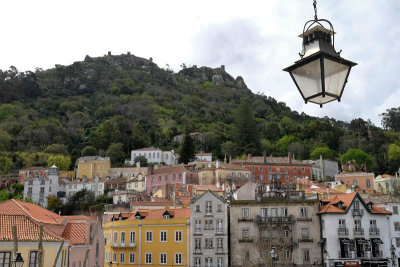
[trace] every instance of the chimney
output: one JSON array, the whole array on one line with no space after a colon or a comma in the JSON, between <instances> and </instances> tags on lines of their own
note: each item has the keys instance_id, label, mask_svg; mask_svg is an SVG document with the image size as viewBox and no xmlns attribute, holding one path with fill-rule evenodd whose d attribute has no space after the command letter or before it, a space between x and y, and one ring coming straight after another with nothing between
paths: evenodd
<instances>
[{"instance_id":1,"label":"chimney","mask_svg":"<svg viewBox=\"0 0 400 267\"><path fill-rule=\"evenodd\" d=\"M330 189L328 185L327 190L327 196L329 200L330 197Z\"/></svg>"},{"instance_id":2,"label":"chimney","mask_svg":"<svg viewBox=\"0 0 400 267\"><path fill-rule=\"evenodd\" d=\"M136 171L139 173L141 169L140 161L139 160L136 164Z\"/></svg>"},{"instance_id":3,"label":"chimney","mask_svg":"<svg viewBox=\"0 0 400 267\"><path fill-rule=\"evenodd\" d=\"M291 152L288 152L288 163L291 164L292 162L292 156Z\"/></svg>"},{"instance_id":4,"label":"chimney","mask_svg":"<svg viewBox=\"0 0 400 267\"><path fill-rule=\"evenodd\" d=\"M266 151L264 151L263 154L263 161L265 165L267 163L266 158Z\"/></svg>"}]
</instances>

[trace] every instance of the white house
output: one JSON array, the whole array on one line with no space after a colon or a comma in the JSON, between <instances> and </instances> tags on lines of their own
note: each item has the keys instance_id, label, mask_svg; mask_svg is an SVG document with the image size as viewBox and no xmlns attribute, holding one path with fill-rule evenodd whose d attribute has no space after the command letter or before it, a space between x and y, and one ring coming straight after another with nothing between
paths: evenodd
<instances>
[{"instance_id":1,"label":"white house","mask_svg":"<svg viewBox=\"0 0 400 267\"><path fill-rule=\"evenodd\" d=\"M199 153L195 154L196 161L211 162L212 160L212 153Z\"/></svg>"},{"instance_id":2,"label":"white house","mask_svg":"<svg viewBox=\"0 0 400 267\"><path fill-rule=\"evenodd\" d=\"M47 197L51 195L57 196L65 203L65 191L66 193L65 182L59 178L58 168L54 165L47 170L43 169L35 169L27 171L24 184L24 198L29 197L32 201L40 203L42 207L47 207Z\"/></svg>"},{"instance_id":3,"label":"white house","mask_svg":"<svg viewBox=\"0 0 400 267\"><path fill-rule=\"evenodd\" d=\"M85 178L81 179L79 178L72 181L68 184L66 186L66 194L67 198L71 197L72 195L81 190L85 188L85 189L90 190L94 192L95 196L102 195L104 192L106 179L102 178L101 180L98 176L93 179L87 179Z\"/></svg>"},{"instance_id":4,"label":"white house","mask_svg":"<svg viewBox=\"0 0 400 267\"><path fill-rule=\"evenodd\" d=\"M149 148L144 148L131 151L131 158L130 160L126 160L125 163L132 165L134 165L136 157L140 156L144 156L147 160L148 163L164 163L167 165L175 165L177 162L177 158L174 152L174 150L166 151L162 151L161 149L152 147L147 147Z\"/></svg>"},{"instance_id":5,"label":"white house","mask_svg":"<svg viewBox=\"0 0 400 267\"><path fill-rule=\"evenodd\" d=\"M377 207L371 202L366 203L358 193L354 193L338 195L329 199L322 200L320 209L318 213L321 217L321 224L323 252L323 258L326 267L351 266L392 266L391 255L390 251L391 245L390 241L391 234L389 225L391 213L383 209Z\"/></svg>"}]
</instances>

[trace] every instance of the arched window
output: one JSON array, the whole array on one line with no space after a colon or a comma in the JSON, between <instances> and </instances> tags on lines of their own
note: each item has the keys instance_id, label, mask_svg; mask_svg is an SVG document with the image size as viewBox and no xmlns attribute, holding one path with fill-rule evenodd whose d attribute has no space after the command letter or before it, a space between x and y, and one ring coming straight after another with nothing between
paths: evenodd
<instances>
[{"instance_id":1,"label":"arched window","mask_svg":"<svg viewBox=\"0 0 400 267\"><path fill-rule=\"evenodd\" d=\"M357 186L357 180L354 179L353 181L353 185L356 186Z\"/></svg>"},{"instance_id":2,"label":"arched window","mask_svg":"<svg viewBox=\"0 0 400 267\"><path fill-rule=\"evenodd\" d=\"M367 179L366 181L366 185L369 189L371 186L371 184L370 179Z\"/></svg>"}]
</instances>

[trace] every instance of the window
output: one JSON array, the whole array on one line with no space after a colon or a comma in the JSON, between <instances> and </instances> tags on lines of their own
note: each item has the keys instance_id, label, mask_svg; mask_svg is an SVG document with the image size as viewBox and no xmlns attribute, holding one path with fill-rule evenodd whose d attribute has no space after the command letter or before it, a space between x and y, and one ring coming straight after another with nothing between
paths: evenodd
<instances>
[{"instance_id":1,"label":"window","mask_svg":"<svg viewBox=\"0 0 400 267\"><path fill-rule=\"evenodd\" d=\"M165 181L168 181L168 175L165 175Z\"/></svg>"},{"instance_id":2,"label":"window","mask_svg":"<svg viewBox=\"0 0 400 267\"><path fill-rule=\"evenodd\" d=\"M304 166L303 168L302 166L301 171L304 172L305 170Z\"/></svg>"},{"instance_id":3,"label":"window","mask_svg":"<svg viewBox=\"0 0 400 267\"><path fill-rule=\"evenodd\" d=\"M398 214L398 207L397 206L393 206L393 214Z\"/></svg>"},{"instance_id":4,"label":"window","mask_svg":"<svg viewBox=\"0 0 400 267\"><path fill-rule=\"evenodd\" d=\"M271 208L271 217L277 217L278 215L278 208Z\"/></svg>"},{"instance_id":5,"label":"window","mask_svg":"<svg viewBox=\"0 0 400 267\"><path fill-rule=\"evenodd\" d=\"M211 214L212 212L212 201L206 201L206 214Z\"/></svg>"},{"instance_id":6,"label":"window","mask_svg":"<svg viewBox=\"0 0 400 267\"><path fill-rule=\"evenodd\" d=\"M205 248L213 248L213 238L205 238Z\"/></svg>"},{"instance_id":7,"label":"window","mask_svg":"<svg viewBox=\"0 0 400 267\"><path fill-rule=\"evenodd\" d=\"M301 228L301 237L304 239L308 239L309 237L309 228Z\"/></svg>"},{"instance_id":8,"label":"window","mask_svg":"<svg viewBox=\"0 0 400 267\"><path fill-rule=\"evenodd\" d=\"M251 166L251 170L254 171L255 167L253 166Z\"/></svg>"},{"instance_id":9,"label":"window","mask_svg":"<svg viewBox=\"0 0 400 267\"><path fill-rule=\"evenodd\" d=\"M284 258L286 259L290 259L290 250L285 250L284 253Z\"/></svg>"},{"instance_id":10,"label":"window","mask_svg":"<svg viewBox=\"0 0 400 267\"><path fill-rule=\"evenodd\" d=\"M165 253L160 253L160 264L167 264L167 254Z\"/></svg>"},{"instance_id":11,"label":"window","mask_svg":"<svg viewBox=\"0 0 400 267\"><path fill-rule=\"evenodd\" d=\"M266 208L261 208L261 217L265 218L265 217L269 216L267 215L268 213L268 209Z\"/></svg>"},{"instance_id":12,"label":"window","mask_svg":"<svg viewBox=\"0 0 400 267\"><path fill-rule=\"evenodd\" d=\"M11 252L0 252L0 266L3 267L7 267L11 266ZM31 265L30 263L29 267L32 266L37 266L35 265Z\"/></svg>"},{"instance_id":13,"label":"window","mask_svg":"<svg viewBox=\"0 0 400 267\"><path fill-rule=\"evenodd\" d=\"M366 187L370 188L371 186L371 184L370 179L366 179Z\"/></svg>"},{"instance_id":14,"label":"window","mask_svg":"<svg viewBox=\"0 0 400 267\"><path fill-rule=\"evenodd\" d=\"M113 255L113 262L116 263L117 259L117 253L114 252Z\"/></svg>"},{"instance_id":15,"label":"window","mask_svg":"<svg viewBox=\"0 0 400 267\"><path fill-rule=\"evenodd\" d=\"M115 232L114 233L114 239L113 239L115 244L116 243L118 242L117 235L119 233Z\"/></svg>"},{"instance_id":16,"label":"window","mask_svg":"<svg viewBox=\"0 0 400 267\"><path fill-rule=\"evenodd\" d=\"M260 165L259 170L262 171L263 169L262 165L261 167Z\"/></svg>"},{"instance_id":17,"label":"window","mask_svg":"<svg viewBox=\"0 0 400 267\"><path fill-rule=\"evenodd\" d=\"M217 220L217 233L223 233L223 226L222 219L218 219L220 220Z\"/></svg>"},{"instance_id":18,"label":"window","mask_svg":"<svg viewBox=\"0 0 400 267\"><path fill-rule=\"evenodd\" d=\"M288 217L288 208L282 208L281 211L281 216L284 217Z\"/></svg>"},{"instance_id":19,"label":"window","mask_svg":"<svg viewBox=\"0 0 400 267\"><path fill-rule=\"evenodd\" d=\"M152 264L152 253L145 253L145 264Z\"/></svg>"},{"instance_id":20,"label":"window","mask_svg":"<svg viewBox=\"0 0 400 267\"><path fill-rule=\"evenodd\" d=\"M249 229L242 229L242 237L243 239L247 239L250 238L250 233Z\"/></svg>"},{"instance_id":21,"label":"window","mask_svg":"<svg viewBox=\"0 0 400 267\"><path fill-rule=\"evenodd\" d=\"M219 204L217 206L217 212L222 212L223 210L222 211L222 206L223 205Z\"/></svg>"},{"instance_id":22,"label":"window","mask_svg":"<svg viewBox=\"0 0 400 267\"><path fill-rule=\"evenodd\" d=\"M289 175L285 175L285 180L288 181L289 181Z\"/></svg>"},{"instance_id":23,"label":"window","mask_svg":"<svg viewBox=\"0 0 400 267\"><path fill-rule=\"evenodd\" d=\"M217 238L217 248L222 249L223 247L223 238Z\"/></svg>"},{"instance_id":24,"label":"window","mask_svg":"<svg viewBox=\"0 0 400 267\"><path fill-rule=\"evenodd\" d=\"M307 216L308 218L308 208L306 207L301 207L300 210L300 217L306 218Z\"/></svg>"},{"instance_id":25,"label":"window","mask_svg":"<svg viewBox=\"0 0 400 267\"><path fill-rule=\"evenodd\" d=\"M97 168L97 170L100 170L100 165L98 165Z\"/></svg>"},{"instance_id":26,"label":"window","mask_svg":"<svg viewBox=\"0 0 400 267\"><path fill-rule=\"evenodd\" d=\"M133 252L129 253L129 262L130 264L134 264L135 262L135 253L131 253Z\"/></svg>"},{"instance_id":27,"label":"window","mask_svg":"<svg viewBox=\"0 0 400 267\"><path fill-rule=\"evenodd\" d=\"M130 237L129 242L130 244L134 244L135 242L135 232L133 231L130 232Z\"/></svg>"},{"instance_id":28,"label":"window","mask_svg":"<svg viewBox=\"0 0 400 267\"><path fill-rule=\"evenodd\" d=\"M120 263L124 263L125 261L125 253L120 253Z\"/></svg>"},{"instance_id":29,"label":"window","mask_svg":"<svg viewBox=\"0 0 400 267\"><path fill-rule=\"evenodd\" d=\"M160 175L158 179L160 182L162 179Z\"/></svg>"},{"instance_id":30,"label":"window","mask_svg":"<svg viewBox=\"0 0 400 267\"><path fill-rule=\"evenodd\" d=\"M176 178L176 174L173 174L173 175L172 179L175 180Z\"/></svg>"},{"instance_id":31,"label":"window","mask_svg":"<svg viewBox=\"0 0 400 267\"><path fill-rule=\"evenodd\" d=\"M297 168L295 167L292 169L295 171L297 171Z\"/></svg>"},{"instance_id":32,"label":"window","mask_svg":"<svg viewBox=\"0 0 400 267\"><path fill-rule=\"evenodd\" d=\"M353 186L357 187L357 180L354 179L353 182Z\"/></svg>"},{"instance_id":33,"label":"window","mask_svg":"<svg viewBox=\"0 0 400 267\"><path fill-rule=\"evenodd\" d=\"M200 250L201 248L201 238L195 238L195 250Z\"/></svg>"},{"instance_id":34,"label":"window","mask_svg":"<svg viewBox=\"0 0 400 267\"><path fill-rule=\"evenodd\" d=\"M151 231L146 231L146 242L152 242L153 240L153 232Z\"/></svg>"},{"instance_id":35,"label":"window","mask_svg":"<svg viewBox=\"0 0 400 267\"><path fill-rule=\"evenodd\" d=\"M182 242L183 238L183 232L181 231L175 231L175 242Z\"/></svg>"},{"instance_id":36,"label":"window","mask_svg":"<svg viewBox=\"0 0 400 267\"><path fill-rule=\"evenodd\" d=\"M304 263L306 263L310 262L310 254L309 250L303 250L303 259Z\"/></svg>"},{"instance_id":37,"label":"window","mask_svg":"<svg viewBox=\"0 0 400 267\"><path fill-rule=\"evenodd\" d=\"M195 267L200 267L201 265L201 261L199 257L196 257L195 260Z\"/></svg>"},{"instance_id":38,"label":"window","mask_svg":"<svg viewBox=\"0 0 400 267\"><path fill-rule=\"evenodd\" d=\"M264 176L262 175L260 175L260 180L263 180L264 178Z\"/></svg>"},{"instance_id":39,"label":"window","mask_svg":"<svg viewBox=\"0 0 400 267\"><path fill-rule=\"evenodd\" d=\"M210 229L208 230L213 229L213 220L205 220L205 229Z\"/></svg>"},{"instance_id":40,"label":"window","mask_svg":"<svg viewBox=\"0 0 400 267\"><path fill-rule=\"evenodd\" d=\"M355 227L355 229L359 230L360 228L361 230L361 220L356 220L354 221Z\"/></svg>"},{"instance_id":41,"label":"window","mask_svg":"<svg viewBox=\"0 0 400 267\"><path fill-rule=\"evenodd\" d=\"M284 232L283 233L285 238L288 238L289 236L289 230L284 230Z\"/></svg>"},{"instance_id":42,"label":"window","mask_svg":"<svg viewBox=\"0 0 400 267\"><path fill-rule=\"evenodd\" d=\"M376 220L370 220L370 228L376 229L377 227Z\"/></svg>"},{"instance_id":43,"label":"window","mask_svg":"<svg viewBox=\"0 0 400 267\"><path fill-rule=\"evenodd\" d=\"M175 264L182 264L182 253L175 253Z\"/></svg>"},{"instance_id":44,"label":"window","mask_svg":"<svg viewBox=\"0 0 400 267\"><path fill-rule=\"evenodd\" d=\"M235 172L232 172L232 177L235 177Z\"/></svg>"},{"instance_id":45,"label":"window","mask_svg":"<svg viewBox=\"0 0 400 267\"><path fill-rule=\"evenodd\" d=\"M44 187L42 187L41 186L40 191L41 194L44 193Z\"/></svg>"},{"instance_id":46,"label":"window","mask_svg":"<svg viewBox=\"0 0 400 267\"><path fill-rule=\"evenodd\" d=\"M346 224L345 219L339 219L338 223L339 221L339 228L341 229L346 228Z\"/></svg>"},{"instance_id":47,"label":"window","mask_svg":"<svg viewBox=\"0 0 400 267\"><path fill-rule=\"evenodd\" d=\"M201 205L196 205L195 208L195 212L200 212L201 211L200 206Z\"/></svg>"},{"instance_id":48,"label":"window","mask_svg":"<svg viewBox=\"0 0 400 267\"><path fill-rule=\"evenodd\" d=\"M180 172L178 175L178 179L181 179L182 178L182 174Z\"/></svg>"},{"instance_id":49,"label":"window","mask_svg":"<svg viewBox=\"0 0 400 267\"><path fill-rule=\"evenodd\" d=\"M121 244L124 244L125 242L125 232L121 232L120 235L120 240Z\"/></svg>"},{"instance_id":50,"label":"window","mask_svg":"<svg viewBox=\"0 0 400 267\"><path fill-rule=\"evenodd\" d=\"M395 231L400 231L400 222L394 222L394 225Z\"/></svg>"},{"instance_id":51,"label":"window","mask_svg":"<svg viewBox=\"0 0 400 267\"><path fill-rule=\"evenodd\" d=\"M205 259L206 267L212 267L212 258L209 257Z\"/></svg>"},{"instance_id":52,"label":"window","mask_svg":"<svg viewBox=\"0 0 400 267\"><path fill-rule=\"evenodd\" d=\"M160 231L160 242L167 242L167 231Z\"/></svg>"},{"instance_id":53,"label":"window","mask_svg":"<svg viewBox=\"0 0 400 267\"><path fill-rule=\"evenodd\" d=\"M396 238L396 247L400 247L400 238Z\"/></svg>"},{"instance_id":54,"label":"window","mask_svg":"<svg viewBox=\"0 0 400 267\"><path fill-rule=\"evenodd\" d=\"M200 234L201 232L201 220L195 220L195 234Z\"/></svg>"},{"instance_id":55,"label":"window","mask_svg":"<svg viewBox=\"0 0 400 267\"><path fill-rule=\"evenodd\" d=\"M249 218L249 208L242 208L242 218Z\"/></svg>"},{"instance_id":56,"label":"window","mask_svg":"<svg viewBox=\"0 0 400 267\"><path fill-rule=\"evenodd\" d=\"M219 258L221 257L217 258L217 267L223 267L223 258Z\"/></svg>"}]
</instances>

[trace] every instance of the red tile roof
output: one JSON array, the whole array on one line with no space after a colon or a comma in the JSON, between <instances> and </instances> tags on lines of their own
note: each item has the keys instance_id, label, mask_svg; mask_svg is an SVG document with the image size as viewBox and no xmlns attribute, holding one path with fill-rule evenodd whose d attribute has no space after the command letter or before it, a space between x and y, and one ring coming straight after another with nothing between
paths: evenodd
<instances>
[{"instance_id":1,"label":"red tile roof","mask_svg":"<svg viewBox=\"0 0 400 267\"><path fill-rule=\"evenodd\" d=\"M68 240L69 240L71 245L84 244L85 244L89 241L85 239L86 233L86 227L85 223L83 223L69 222L66 227L62 235L62 237Z\"/></svg>"},{"instance_id":2,"label":"red tile roof","mask_svg":"<svg viewBox=\"0 0 400 267\"><path fill-rule=\"evenodd\" d=\"M34 204L13 199L0 203L0 214L5 215L25 215L30 217L38 222L46 224L61 224L66 219L46 209Z\"/></svg>"},{"instance_id":3,"label":"red tile roof","mask_svg":"<svg viewBox=\"0 0 400 267\"><path fill-rule=\"evenodd\" d=\"M220 188L219 188L215 185L194 185L194 189L197 191L205 191L210 190L216 192L224 192L224 190Z\"/></svg>"},{"instance_id":4,"label":"red tile roof","mask_svg":"<svg viewBox=\"0 0 400 267\"><path fill-rule=\"evenodd\" d=\"M15 225L17 226L17 236L19 241L33 241L37 242L39 238L40 227L38 222L34 221L26 215L8 215L0 214L0 241L13 241L12 226ZM43 230L43 241L62 241L63 238L54 233L46 227L44 225Z\"/></svg>"},{"instance_id":5,"label":"red tile roof","mask_svg":"<svg viewBox=\"0 0 400 267\"><path fill-rule=\"evenodd\" d=\"M182 208L178 209L166 209L146 210L139 210L134 213L128 220L136 220L135 216L136 212L138 212L143 216L145 216L144 220L155 219L163 219L163 215L165 211L168 211L172 217L172 219L190 218L190 208Z\"/></svg>"},{"instance_id":6,"label":"red tile roof","mask_svg":"<svg viewBox=\"0 0 400 267\"><path fill-rule=\"evenodd\" d=\"M337 195L329 199L323 200L322 203L327 203L320 209L319 214L328 213L346 213L348 210L355 197L358 196L361 200L361 196L356 192L353 192L353 193ZM391 214L391 212L389 212L383 209L373 206L371 210L368 210L372 213L377 214ZM342 209L334 205L337 204L341 201L343 203L342 205Z\"/></svg>"}]
</instances>

